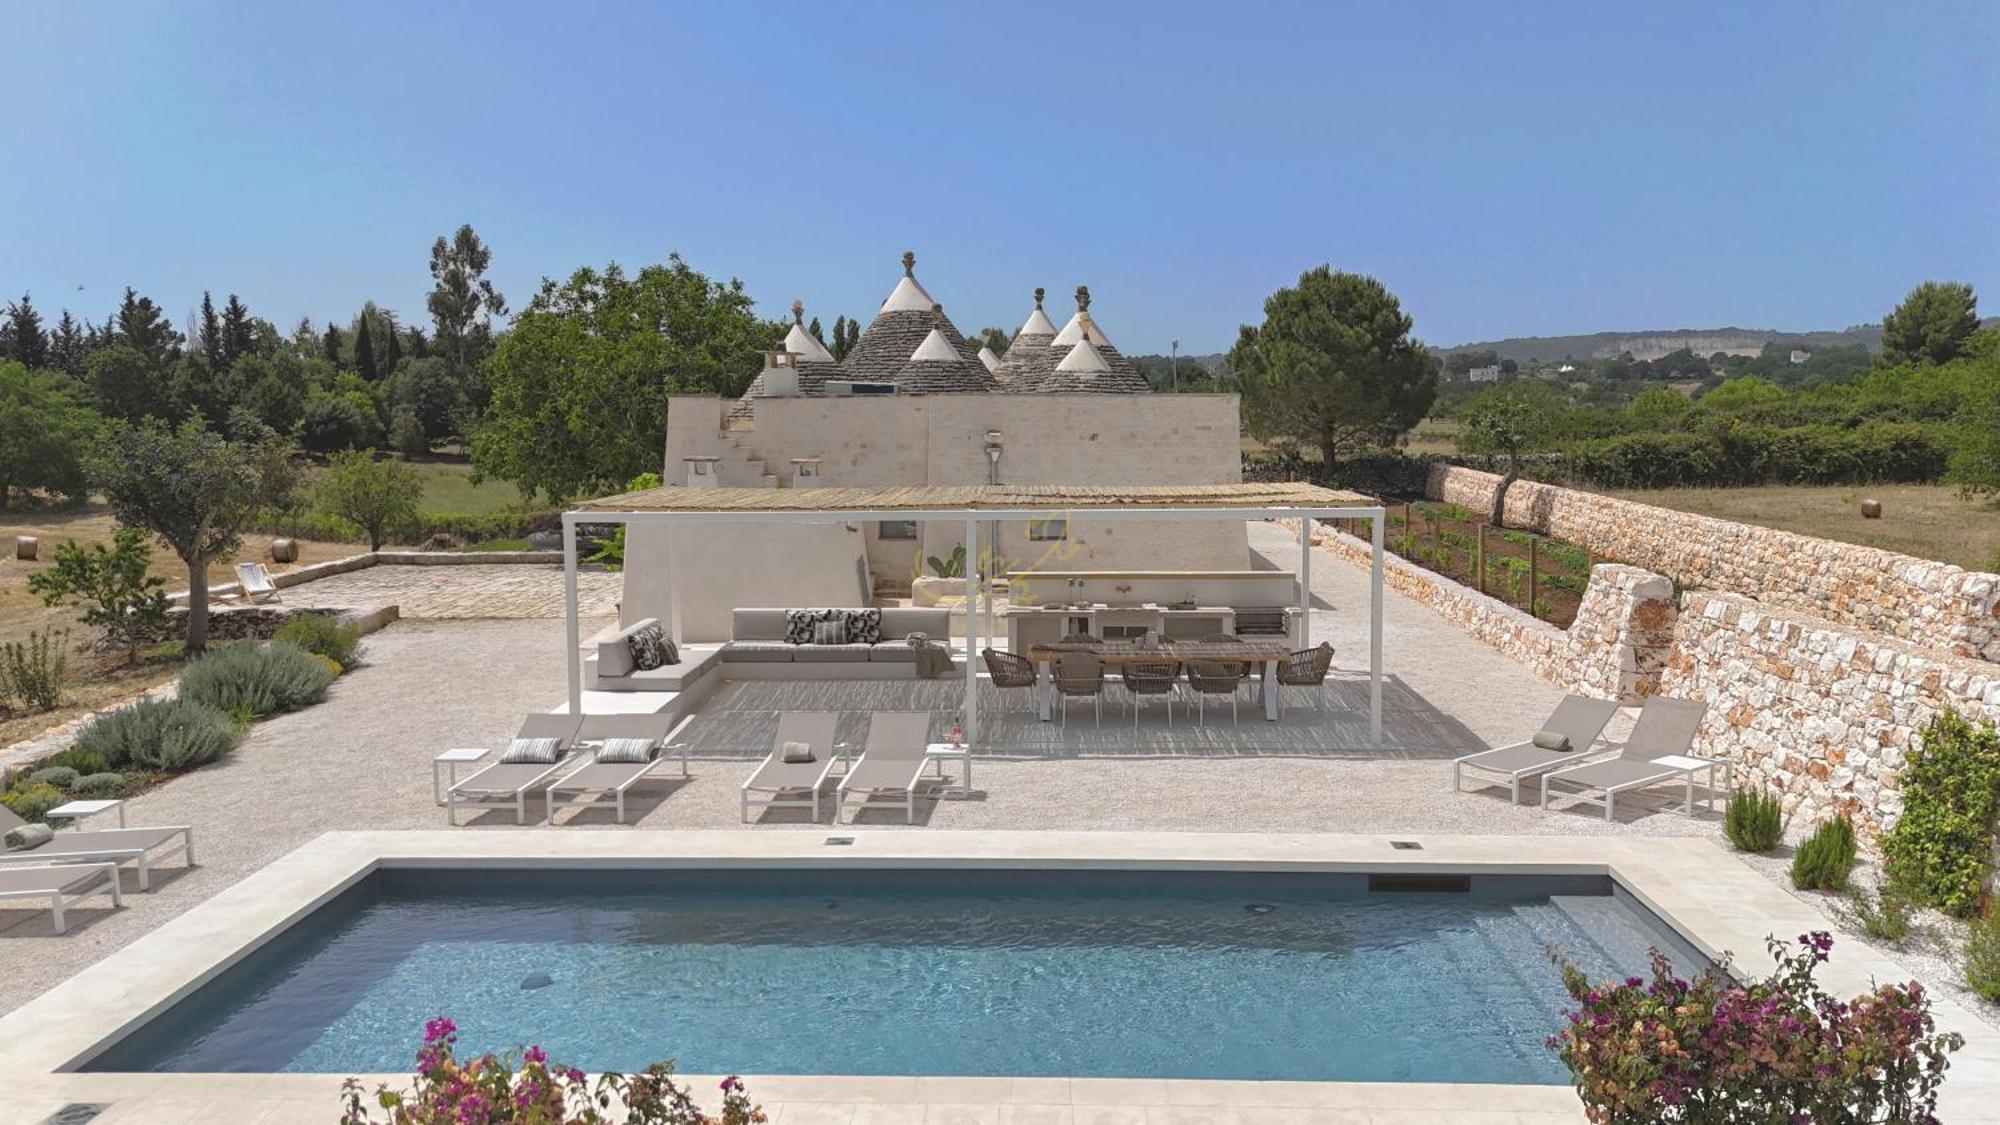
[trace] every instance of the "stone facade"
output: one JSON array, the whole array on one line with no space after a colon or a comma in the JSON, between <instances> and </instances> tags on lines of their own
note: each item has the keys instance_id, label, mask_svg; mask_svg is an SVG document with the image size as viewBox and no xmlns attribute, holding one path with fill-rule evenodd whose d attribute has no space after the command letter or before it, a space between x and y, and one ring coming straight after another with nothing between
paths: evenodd
<instances>
[{"instance_id":1,"label":"stone facade","mask_svg":"<svg viewBox=\"0 0 2000 1125\"><path fill-rule=\"evenodd\" d=\"M1687 594L1659 690L1664 694L1707 701L1711 707L1696 744L1697 753L1731 761L1737 784L1761 784L1780 792L1792 817L1806 826L1844 811L1867 833L1880 832L1901 813L1899 774L1923 727L1947 708L1976 721L2000 721L2000 668L1988 662L1938 653L1900 640L1859 633L1733 594L1697 592Z\"/></svg>"},{"instance_id":2,"label":"stone facade","mask_svg":"<svg viewBox=\"0 0 2000 1125\"><path fill-rule=\"evenodd\" d=\"M1672 639L1676 617L1672 585L1666 578L1629 566L1605 564L1594 567L1574 621L1568 630L1559 629L1508 604L1390 554L1384 554L1384 585L1424 604L1465 628L1472 636L1525 665L1544 678L1581 694L1633 703L1656 692ZM1323 525L1315 528L1314 543L1349 563L1368 566L1371 551L1367 542Z\"/></svg>"},{"instance_id":3,"label":"stone facade","mask_svg":"<svg viewBox=\"0 0 2000 1125\"><path fill-rule=\"evenodd\" d=\"M1809 613L1832 624L1897 638L1958 656L2000 661L2000 577L1877 549L1685 513L1531 481L1518 481L1508 489L1502 523L1552 536L1604 556L1666 575L1685 588L1711 589L1752 597L1764 603ZM1490 512L1501 478L1495 474L1440 464L1432 469L1428 495L1482 513Z\"/></svg>"}]
</instances>

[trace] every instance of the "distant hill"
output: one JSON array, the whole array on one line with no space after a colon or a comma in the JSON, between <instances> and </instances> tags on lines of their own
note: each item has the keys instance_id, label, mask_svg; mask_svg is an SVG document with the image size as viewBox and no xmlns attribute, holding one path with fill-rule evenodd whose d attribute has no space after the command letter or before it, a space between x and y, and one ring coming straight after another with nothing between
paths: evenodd
<instances>
[{"instance_id":1,"label":"distant hill","mask_svg":"<svg viewBox=\"0 0 2000 1125\"><path fill-rule=\"evenodd\" d=\"M1502 360L1529 361L1612 357L1628 351L1638 360L1654 360L1685 347L1704 357L1719 352L1741 355L1758 355L1766 343L1775 342L1808 348L1861 345L1876 353L1881 347L1881 325L1868 323L1837 331L1788 332L1774 329L1717 328L1595 333L1583 335L1511 338L1462 344L1438 349L1440 353L1493 350Z\"/></svg>"}]
</instances>

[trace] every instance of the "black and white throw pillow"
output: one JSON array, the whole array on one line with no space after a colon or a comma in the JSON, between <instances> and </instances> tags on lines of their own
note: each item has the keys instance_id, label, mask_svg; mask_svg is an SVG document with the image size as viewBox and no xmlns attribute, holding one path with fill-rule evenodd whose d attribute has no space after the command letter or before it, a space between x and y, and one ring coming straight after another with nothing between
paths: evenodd
<instances>
[{"instance_id":1,"label":"black and white throw pillow","mask_svg":"<svg viewBox=\"0 0 2000 1125\"><path fill-rule=\"evenodd\" d=\"M560 760L559 739L550 737L540 738L515 738L499 760L504 764L528 764L553 765Z\"/></svg>"},{"instance_id":2,"label":"black and white throw pillow","mask_svg":"<svg viewBox=\"0 0 2000 1125\"><path fill-rule=\"evenodd\" d=\"M680 663L678 647L673 641L663 638L661 643L662 653L662 665L670 666Z\"/></svg>"},{"instance_id":3,"label":"black and white throw pillow","mask_svg":"<svg viewBox=\"0 0 2000 1125\"><path fill-rule=\"evenodd\" d=\"M846 611L845 616L849 643L877 644L881 642L881 611L875 608Z\"/></svg>"},{"instance_id":4,"label":"black and white throw pillow","mask_svg":"<svg viewBox=\"0 0 2000 1125\"><path fill-rule=\"evenodd\" d=\"M839 616L839 611L823 609L795 609L787 611L785 641L790 644L799 645L815 643L817 623Z\"/></svg>"},{"instance_id":5,"label":"black and white throw pillow","mask_svg":"<svg viewBox=\"0 0 2000 1125\"><path fill-rule=\"evenodd\" d=\"M648 738L613 738L605 740L594 760L600 763L625 764L637 764L651 761L655 755L656 740Z\"/></svg>"},{"instance_id":6,"label":"black and white throw pillow","mask_svg":"<svg viewBox=\"0 0 2000 1125\"><path fill-rule=\"evenodd\" d=\"M627 642L635 668L641 670L656 669L669 662L664 651L665 641L663 630L656 622L636 630L628 636Z\"/></svg>"},{"instance_id":7,"label":"black and white throw pillow","mask_svg":"<svg viewBox=\"0 0 2000 1125\"><path fill-rule=\"evenodd\" d=\"M848 625L845 619L839 616L815 622L813 643L817 645L843 645L849 643Z\"/></svg>"}]
</instances>

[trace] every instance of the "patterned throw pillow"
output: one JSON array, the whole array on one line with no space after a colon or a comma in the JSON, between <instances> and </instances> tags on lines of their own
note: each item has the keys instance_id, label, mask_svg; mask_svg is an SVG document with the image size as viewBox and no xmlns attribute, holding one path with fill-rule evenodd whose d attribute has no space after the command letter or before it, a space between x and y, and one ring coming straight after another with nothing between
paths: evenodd
<instances>
[{"instance_id":1,"label":"patterned throw pillow","mask_svg":"<svg viewBox=\"0 0 2000 1125\"><path fill-rule=\"evenodd\" d=\"M680 663L680 657L678 647L673 641L663 638L661 642L662 656L662 665L668 666Z\"/></svg>"},{"instance_id":2,"label":"patterned throw pillow","mask_svg":"<svg viewBox=\"0 0 2000 1125\"><path fill-rule=\"evenodd\" d=\"M842 617L841 611L822 609L796 609L787 611L785 641L790 644L799 645L815 643L816 627L820 622Z\"/></svg>"},{"instance_id":3,"label":"patterned throw pillow","mask_svg":"<svg viewBox=\"0 0 2000 1125\"><path fill-rule=\"evenodd\" d=\"M874 608L851 610L845 613L848 638L850 643L876 644L881 642L881 610Z\"/></svg>"},{"instance_id":4,"label":"patterned throw pillow","mask_svg":"<svg viewBox=\"0 0 2000 1125\"><path fill-rule=\"evenodd\" d=\"M559 739L551 737L539 738L515 738L499 760L504 764L531 764L552 765L560 760Z\"/></svg>"},{"instance_id":5,"label":"patterned throw pillow","mask_svg":"<svg viewBox=\"0 0 2000 1125\"><path fill-rule=\"evenodd\" d=\"M813 643L817 645L843 645L849 643L849 638L847 622L842 617L815 622Z\"/></svg>"},{"instance_id":6,"label":"patterned throw pillow","mask_svg":"<svg viewBox=\"0 0 2000 1125\"><path fill-rule=\"evenodd\" d=\"M647 738L612 738L605 741L594 758L599 763L631 764L645 763L652 760L656 751L656 740Z\"/></svg>"},{"instance_id":7,"label":"patterned throw pillow","mask_svg":"<svg viewBox=\"0 0 2000 1125\"><path fill-rule=\"evenodd\" d=\"M656 622L636 630L628 636L627 642L635 668L641 670L656 669L667 663L664 650L666 642L662 629Z\"/></svg>"}]
</instances>

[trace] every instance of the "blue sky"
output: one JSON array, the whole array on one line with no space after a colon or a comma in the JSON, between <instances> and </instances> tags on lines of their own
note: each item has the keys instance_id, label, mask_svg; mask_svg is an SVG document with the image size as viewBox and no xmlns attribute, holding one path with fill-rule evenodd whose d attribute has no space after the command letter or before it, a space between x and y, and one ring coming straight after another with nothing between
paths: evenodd
<instances>
[{"instance_id":1,"label":"blue sky","mask_svg":"<svg viewBox=\"0 0 2000 1125\"><path fill-rule=\"evenodd\" d=\"M821 318L871 313L893 283L901 250L917 250L919 276L961 326L1018 325L1038 284L1061 310L1081 280L1111 338L1126 352L1222 350L1269 292L1319 262L1377 275L1401 296L1423 338L1439 345L1507 335L1733 324L1806 330L1873 320L1925 277L1971 280L2000 313L2000 12L1992 2L1889 4L960 4L61 4L11 7L0 89L16 123L0 183L0 289L100 318L129 283L181 316L206 289L237 292L272 320L347 318L365 297L422 320L429 241L470 221L494 248L494 280L518 307L544 277L587 263L657 261L676 248L701 270L742 278L770 316L799 296Z\"/></svg>"}]
</instances>

